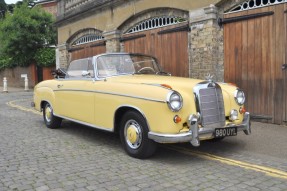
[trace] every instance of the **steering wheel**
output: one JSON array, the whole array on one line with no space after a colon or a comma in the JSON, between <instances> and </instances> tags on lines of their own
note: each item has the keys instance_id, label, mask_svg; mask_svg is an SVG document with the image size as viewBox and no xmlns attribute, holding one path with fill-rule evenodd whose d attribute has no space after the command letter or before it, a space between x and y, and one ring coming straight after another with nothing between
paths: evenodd
<instances>
[{"instance_id":1,"label":"steering wheel","mask_svg":"<svg viewBox=\"0 0 287 191\"><path fill-rule=\"evenodd\" d=\"M137 73L141 73L146 70L147 72L150 71L153 73L155 73L155 70L153 68L149 67L145 67L141 68L141 69L137 71Z\"/></svg>"}]
</instances>

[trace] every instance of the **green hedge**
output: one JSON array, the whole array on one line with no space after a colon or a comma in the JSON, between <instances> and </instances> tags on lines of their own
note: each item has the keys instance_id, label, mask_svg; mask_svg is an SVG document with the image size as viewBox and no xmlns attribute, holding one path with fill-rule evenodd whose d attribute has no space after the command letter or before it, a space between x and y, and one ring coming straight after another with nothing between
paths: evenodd
<instances>
[{"instance_id":1,"label":"green hedge","mask_svg":"<svg viewBox=\"0 0 287 191\"><path fill-rule=\"evenodd\" d=\"M42 49L38 49L36 53L34 59L35 57L35 60L38 66L47 67L55 65L56 60L55 49L53 48L40 48Z\"/></svg>"},{"instance_id":2,"label":"green hedge","mask_svg":"<svg viewBox=\"0 0 287 191\"><path fill-rule=\"evenodd\" d=\"M1 56L0 57L0 70L2 70L6 68L11 68L15 66L17 65L11 63L12 59L7 57Z\"/></svg>"}]
</instances>

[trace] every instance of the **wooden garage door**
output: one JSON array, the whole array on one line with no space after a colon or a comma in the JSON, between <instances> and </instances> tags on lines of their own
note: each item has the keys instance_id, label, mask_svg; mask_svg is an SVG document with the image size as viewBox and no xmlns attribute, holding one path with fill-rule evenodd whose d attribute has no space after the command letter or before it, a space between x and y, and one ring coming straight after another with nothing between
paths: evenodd
<instances>
[{"instance_id":1,"label":"wooden garage door","mask_svg":"<svg viewBox=\"0 0 287 191\"><path fill-rule=\"evenodd\" d=\"M231 18L237 18L241 21L224 24L224 31L225 81L235 83L245 91L247 95L247 110L251 112L252 116L256 118L261 118L273 123L281 124L286 121L287 109L287 92L286 71L282 69L282 65L287 63L286 53L287 47L286 38L287 19L286 12L287 7L285 2L261 8L253 9L225 15L225 21ZM252 17L258 15L262 15L256 19ZM252 19L241 20L251 16Z\"/></svg>"},{"instance_id":2,"label":"wooden garage door","mask_svg":"<svg viewBox=\"0 0 287 191\"><path fill-rule=\"evenodd\" d=\"M76 46L70 49L69 48L70 56L71 61L78 59L85 58L97 55L97 54L101 54L106 52L106 50L105 41L103 40L99 41L95 42L97 43L89 43L81 45Z\"/></svg>"},{"instance_id":3,"label":"wooden garage door","mask_svg":"<svg viewBox=\"0 0 287 191\"><path fill-rule=\"evenodd\" d=\"M281 26L285 28L285 46L282 51L283 56L283 60L285 56L285 61L283 66L282 67L284 80L283 83L283 87L284 91L283 96L283 121L286 125L287 121L287 3L285 3L284 6L284 14L283 19L282 19L285 24L285 25ZM283 42L284 44L284 39ZM284 33L283 34L284 36Z\"/></svg>"},{"instance_id":4,"label":"wooden garage door","mask_svg":"<svg viewBox=\"0 0 287 191\"><path fill-rule=\"evenodd\" d=\"M125 52L137 53L141 53L151 55L156 57L161 65L165 71L170 73L174 76L189 77L188 66L188 25L183 23L176 25L167 27L163 27L159 28L131 34L124 35L121 41L123 42Z\"/></svg>"}]
</instances>

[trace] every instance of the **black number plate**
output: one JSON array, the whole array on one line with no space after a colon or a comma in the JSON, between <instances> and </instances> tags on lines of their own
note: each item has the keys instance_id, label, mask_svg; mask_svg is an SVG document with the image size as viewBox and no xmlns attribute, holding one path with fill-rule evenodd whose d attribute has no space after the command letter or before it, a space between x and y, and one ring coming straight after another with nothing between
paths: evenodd
<instances>
[{"instance_id":1,"label":"black number plate","mask_svg":"<svg viewBox=\"0 0 287 191\"><path fill-rule=\"evenodd\" d=\"M235 127L229 127L227 128L216 128L214 133L214 137L216 138L221 137L232 136L236 136L237 134L237 128Z\"/></svg>"}]
</instances>

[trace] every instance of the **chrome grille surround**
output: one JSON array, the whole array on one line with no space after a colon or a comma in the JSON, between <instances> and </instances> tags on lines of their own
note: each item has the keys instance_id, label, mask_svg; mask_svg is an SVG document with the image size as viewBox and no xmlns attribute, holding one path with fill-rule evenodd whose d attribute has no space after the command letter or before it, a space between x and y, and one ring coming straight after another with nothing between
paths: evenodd
<instances>
[{"instance_id":1,"label":"chrome grille surround","mask_svg":"<svg viewBox=\"0 0 287 191\"><path fill-rule=\"evenodd\" d=\"M197 84L194 88L194 92L196 104L197 111L200 115L200 119L199 123L204 127L213 128L217 128L224 127L225 125L225 113L223 97L221 87L217 84L211 81L208 81Z\"/></svg>"}]
</instances>

